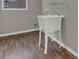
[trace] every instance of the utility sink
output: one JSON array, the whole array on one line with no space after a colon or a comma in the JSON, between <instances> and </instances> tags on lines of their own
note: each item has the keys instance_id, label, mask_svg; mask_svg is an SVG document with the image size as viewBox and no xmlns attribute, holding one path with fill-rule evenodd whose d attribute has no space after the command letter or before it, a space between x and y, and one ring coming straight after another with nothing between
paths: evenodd
<instances>
[{"instance_id":1,"label":"utility sink","mask_svg":"<svg viewBox=\"0 0 79 59\"><path fill-rule=\"evenodd\" d=\"M54 32L58 32L59 34L58 33L59 36L58 38L60 42L61 40L61 32L62 18L65 16L61 15L38 15L40 16L36 16L38 17L39 27L39 47L41 44L41 40L42 42L41 37L41 31L45 33L45 44L44 48L45 46L44 53L45 54L47 54L47 50L48 42L48 35L54 38L56 38ZM52 34L51 35L51 33L52 33ZM61 48L61 45L60 46Z\"/></svg>"},{"instance_id":2,"label":"utility sink","mask_svg":"<svg viewBox=\"0 0 79 59\"><path fill-rule=\"evenodd\" d=\"M57 29L59 26L60 28L60 26L62 22L62 18L64 18L64 16L62 15L38 15L37 18L38 18L39 26L44 32L44 27L47 27L47 31L50 32L51 31L52 33L52 29Z\"/></svg>"}]
</instances>

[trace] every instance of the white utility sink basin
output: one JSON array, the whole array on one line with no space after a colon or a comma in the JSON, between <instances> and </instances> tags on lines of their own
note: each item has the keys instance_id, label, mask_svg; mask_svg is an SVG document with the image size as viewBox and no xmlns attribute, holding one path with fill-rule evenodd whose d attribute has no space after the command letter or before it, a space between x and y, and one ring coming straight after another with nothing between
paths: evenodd
<instances>
[{"instance_id":1,"label":"white utility sink basin","mask_svg":"<svg viewBox=\"0 0 79 59\"><path fill-rule=\"evenodd\" d=\"M59 17L63 18L65 16L61 15L38 15L37 17L47 18L54 17Z\"/></svg>"},{"instance_id":2,"label":"white utility sink basin","mask_svg":"<svg viewBox=\"0 0 79 59\"><path fill-rule=\"evenodd\" d=\"M38 18L39 26L39 28L40 26L43 31L45 26L46 27L48 28L47 31L50 32L51 31L52 33L52 29L57 29L58 26L59 28L62 22L62 18L64 18L64 16L62 15L38 15L37 18ZM53 27L52 28L52 26L53 26Z\"/></svg>"}]
</instances>

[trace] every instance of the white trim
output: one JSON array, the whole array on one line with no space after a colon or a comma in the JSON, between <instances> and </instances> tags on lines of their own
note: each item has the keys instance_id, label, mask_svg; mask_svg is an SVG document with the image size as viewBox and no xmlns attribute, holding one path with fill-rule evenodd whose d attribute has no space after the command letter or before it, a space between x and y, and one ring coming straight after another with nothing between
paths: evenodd
<instances>
[{"instance_id":1,"label":"white trim","mask_svg":"<svg viewBox=\"0 0 79 59\"><path fill-rule=\"evenodd\" d=\"M62 46L64 48L77 57L78 57L78 53L76 52L72 49L66 45L55 38L48 34L49 37L52 38L51 40L56 42Z\"/></svg>"},{"instance_id":2,"label":"white trim","mask_svg":"<svg viewBox=\"0 0 79 59\"><path fill-rule=\"evenodd\" d=\"M0 37L8 36L18 34L30 32L37 31L40 29L36 28L38 29L33 29L29 30L21 31L10 33L0 35Z\"/></svg>"},{"instance_id":3,"label":"white trim","mask_svg":"<svg viewBox=\"0 0 79 59\"><path fill-rule=\"evenodd\" d=\"M2 10L28 10L28 2L29 4L28 0L26 0L26 8L4 8L4 0L2 0Z\"/></svg>"}]
</instances>

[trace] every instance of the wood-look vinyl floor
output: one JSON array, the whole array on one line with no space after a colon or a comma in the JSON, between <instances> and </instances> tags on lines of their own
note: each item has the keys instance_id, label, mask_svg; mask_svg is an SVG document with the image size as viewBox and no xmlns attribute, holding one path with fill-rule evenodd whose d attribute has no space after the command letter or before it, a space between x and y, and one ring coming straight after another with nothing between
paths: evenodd
<instances>
[{"instance_id":1,"label":"wood-look vinyl floor","mask_svg":"<svg viewBox=\"0 0 79 59\"><path fill-rule=\"evenodd\" d=\"M1 37L0 40L0 59L78 59L66 50L63 48L58 48L58 44L55 42L51 42L49 39L48 50L48 54L46 55L43 54L44 50L44 44L43 46L44 42L44 39L40 48L38 45L38 32L29 32L31 33L26 33L22 34L9 36L5 37Z\"/></svg>"}]
</instances>

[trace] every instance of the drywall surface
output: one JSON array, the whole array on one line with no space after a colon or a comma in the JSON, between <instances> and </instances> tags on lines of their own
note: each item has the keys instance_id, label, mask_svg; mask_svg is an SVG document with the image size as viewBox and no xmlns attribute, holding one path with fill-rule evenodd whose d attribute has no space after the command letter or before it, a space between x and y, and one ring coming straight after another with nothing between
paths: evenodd
<instances>
[{"instance_id":1,"label":"drywall surface","mask_svg":"<svg viewBox=\"0 0 79 59\"><path fill-rule=\"evenodd\" d=\"M20 31L29 30L33 29L38 28L37 14L38 15L42 14L41 13L41 1L39 0L28 0L29 3L27 4L29 4L28 7L30 9L26 10L1 10L1 5L2 1L0 0L0 33L5 34L6 33L10 33ZM37 24L37 26L34 26L34 24Z\"/></svg>"},{"instance_id":2,"label":"drywall surface","mask_svg":"<svg viewBox=\"0 0 79 59\"><path fill-rule=\"evenodd\" d=\"M77 7L78 3L77 5L78 1L76 0L67 0L66 4L67 4L68 7L66 8L67 10L65 14L66 15L66 19L65 20L64 19L65 23L63 27L65 26L66 27L65 31L63 30L64 33L62 34L64 35L63 40L65 37L65 33L67 37L67 40L66 38L67 41L64 41L65 43L75 51L78 52L78 18L77 20L78 16L78 7L77 9L78 5Z\"/></svg>"},{"instance_id":3,"label":"drywall surface","mask_svg":"<svg viewBox=\"0 0 79 59\"><path fill-rule=\"evenodd\" d=\"M46 8L50 9L48 10L48 14L53 14L51 15L58 14L63 14L65 17L62 22L62 39L63 43L75 51L78 52L77 48L78 50L78 37L76 36L78 36L77 32L78 34L77 30L78 32L77 28L78 30L77 26L78 28L77 23L78 25L78 18L77 20L78 17L77 12L78 14L77 9L78 11L77 6L77 0L42 0L42 13ZM58 2L60 6L57 6L57 4ZM58 8L57 9L57 7L58 7ZM61 9L60 10L60 8L61 8Z\"/></svg>"}]
</instances>

